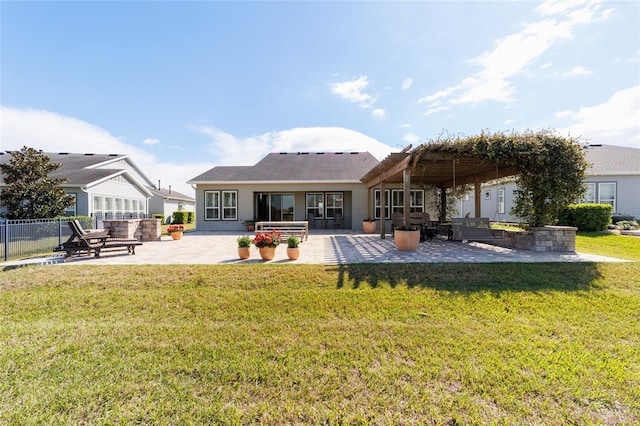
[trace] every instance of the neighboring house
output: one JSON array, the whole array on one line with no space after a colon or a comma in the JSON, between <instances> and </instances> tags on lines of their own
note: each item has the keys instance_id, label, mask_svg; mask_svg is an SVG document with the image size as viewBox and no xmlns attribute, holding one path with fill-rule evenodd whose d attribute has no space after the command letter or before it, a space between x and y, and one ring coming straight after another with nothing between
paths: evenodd
<instances>
[{"instance_id":1,"label":"neighboring house","mask_svg":"<svg viewBox=\"0 0 640 426\"><path fill-rule=\"evenodd\" d=\"M196 185L196 226L198 230L241 230L243 220L256 220L277 221L306 220L310 212L316 220L310 226L333 227L333 218L338 213L343 219L342 228L359 228L362 220L367 217L368 192L359 179L380 162L368 152L298 152L294 153L270 153L254 166L217 166L187 182Z\"/></svg>"},{"instance_id":2,"label":"neighboring house","mask_svg":"<svg viewBox=\"0 0 640 426\"><path fill-rule=\"evenodd\" d=\"M640 219L640 149L608 145L585 145L585 156L590 166L587 171L585 182L588 191L580 202L611 204L613 208L613 215L633 216ZM495 221L515 221L519 220L509 213L514 204L516 184L512 182L484 186L482 192L482 216ZM457 206L461 216L473 211L474 202L472 193Z\"/></svg>"},{"instance_id":3,"label":"neighboring house","mask_svg":"<svg viewBox=\"0 0 640 426\"><path fill-rule=\"evenodd\" d=\"M67 178L66 182L61 185L67 193L75 197L76 202L66 210L65 215L83 215L102 218L145 217L154 213L164 213L165 209L162 205L155 212L152 206L156 199L161 200L160 204L164 203L166 198L159 192L155 191L153 184L127 155L113 154L45 153L53 163L58 163L62 166L49 176L53 178ZM10 161L11 157L10 153L0 153L0 162L5 163ZM0 172L0 189L4 184L4 178ZM166 200L168 204L174 204L174 199Z\"/></svg>"},{"instance_id":4,"label":"neighboring house","mask_svg":"<svg viewBox=\"0 0 640 426\"><path fill-rule=\"evenodd\" d=\"M175 191L170 188L168 189L162 188L158 189L152 188L150 190L153 195L149 201L149 210L150 214L164 214L166 223L170 222L173 212L180 211L194 211L195 205L195 199L191 197Z\"/></svg>"}]
</instances>

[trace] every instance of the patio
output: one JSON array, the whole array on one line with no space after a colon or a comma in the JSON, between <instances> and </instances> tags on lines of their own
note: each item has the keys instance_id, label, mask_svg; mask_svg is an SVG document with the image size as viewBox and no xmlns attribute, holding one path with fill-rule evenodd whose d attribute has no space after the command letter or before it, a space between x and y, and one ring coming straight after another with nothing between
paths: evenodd
<instances>
[{"instance_id":1,"label":"patio","mask_svg":"<svg viewBox=\"0 0 640 426\"><path fill-rule=\"evenodd\" d=\"M249 263L286 264L290 263L305 264L398 263L477 263L500 262L621 262L625 260L587 254L571 253L544 253L510 249L479 243L452 241L439 237L420 243L419 250L412 252L397 251L391 235L382 240L378 234L365 234L349 230L311 230L308 241L302 242L300 258L295 261L288 260L286 254L286 244L281 244L276 251L276 258L268 263L261 260L256 248L252 246L251 258L247 260L240 260L237 255L236 238L241 235L218 232L186 232L181 240L173 240L169 237L164 236L161 241L146 242L136 250L136 255L128 255L126 251L106 253L100 258L85 256L74 257L71 261L65 263L63 254L56 253L2 264L5 268L31 264L44 265L113 265L136 264L242 264Z\"/></svg>"}]
</instances>

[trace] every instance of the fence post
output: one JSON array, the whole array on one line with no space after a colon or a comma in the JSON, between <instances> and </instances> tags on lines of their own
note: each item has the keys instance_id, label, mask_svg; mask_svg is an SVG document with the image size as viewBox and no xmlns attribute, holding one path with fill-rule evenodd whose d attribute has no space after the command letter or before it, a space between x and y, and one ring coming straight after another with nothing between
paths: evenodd
<instances>
[{"instance_id":1,"label":"fence post","mask_svg":"<svg viewBox=\"0 0 640 426\"><path fill-rule=\"evenodd\" d=\"M60 216L58 219L58 238L59 236L58 246L59 248L62 244L62 219Z\"/></svg>"},{"instance_id":2,"label":"fence post","mask_svg":"<svg viewBox=\"0 0 640 426\"><path fill-rule=\"evenodd\" d=\"M9 248L9 233L10 235L9 229L10 229L9 225L9 221L5 219L4 221L3 219L3 225L5 229L4 236L5 239L4 244L4 259L6 262L9 258L9 253L10 255Z\"/></svg>"}]
</instances>

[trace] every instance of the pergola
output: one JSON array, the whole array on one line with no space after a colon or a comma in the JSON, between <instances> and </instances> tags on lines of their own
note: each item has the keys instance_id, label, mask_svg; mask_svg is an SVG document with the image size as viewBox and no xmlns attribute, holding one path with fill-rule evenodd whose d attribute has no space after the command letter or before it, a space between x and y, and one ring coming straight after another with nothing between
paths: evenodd
<instances>
[{"instance_id":1,"label":"pergola","mask_svg":"<svg viewBox=\"0 0 640 426\"><path fill-rule=\"evenodd\" d=\"M366 174L361 180L368 189L368 201L369 217L371 217L371 193L373 188L378 187L384 195L385 185L402 183L404 196L404 223L408 225L410 216L410 190L412 184L423 185L434 185L440 189L441 204L443 208L439 214L442 221L446 215L446 189L470 184L474 184L475 194L475 217L481 217L481 183L518 174L518 168L511 166L502 166L495 162L477 158L468 148L446 143L423 144L411 151L411 144L400 152L390 154L380 163ZM384 238L385 230L385 215L381 215L381 237ZM385 210L385 197L381 196L381 211Z\"/></svg>"}]
</instances>

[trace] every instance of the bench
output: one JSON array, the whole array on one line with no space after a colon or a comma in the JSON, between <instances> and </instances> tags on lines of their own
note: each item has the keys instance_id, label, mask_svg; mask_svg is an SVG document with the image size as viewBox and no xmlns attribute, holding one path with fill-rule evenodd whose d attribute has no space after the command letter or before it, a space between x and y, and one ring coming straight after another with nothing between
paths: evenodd
<instances>
[{"instance_id":1,"label":"bench","mask_svg":"<svg viewBox=\"0 0 640 426\"><path fill-rule=\"evenodd\" d=\"M54 248L54 251L65 251L65 261L75 254L86 251L89 256L93 250L96 258L100 257L101 252L105 251L126 250L130 254L135 255L135 246L143 245L140 241L133 239L111 238L106 230L102 230L91 232L87 232L82 226L78 220L74 220L67 222L73 234L69 238L69 239L58 247Z\"/></svg>"},{"instance_id":2,"label":"bench","mask_svg":"<svg viewBox=\"0 0 640 426\"><path fill-rule=\"evenodd\" d=\"M462 241L462 240L480 242L493 243L497 243L504 241L504 237L496 235L492 231L489 218L453 218L451 224L451 229L453 233L452 239Z\"/></svg>"},{"instance_id":3,"label":"bench","mask_svg":"<svg viewBox=\"0 0 640 426\"><path fill-rule=\"evenodd\" d=\"M306 241L308 238L308 221L260 221L255 223L255 232L256 234L275 231L280 233L282 241L286 240L290 236L294 236L298 237L300 241Z\"/></svg>"}]
</instances>

